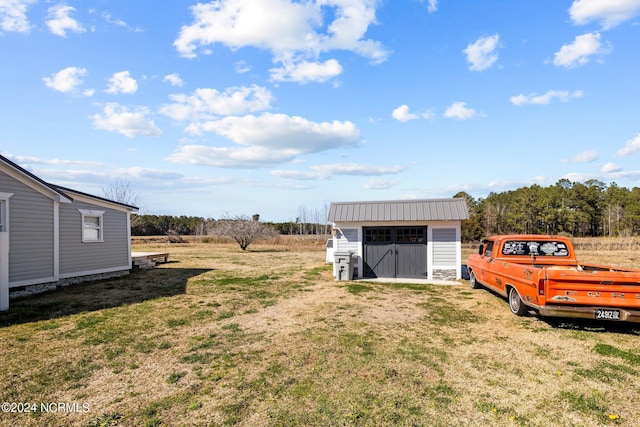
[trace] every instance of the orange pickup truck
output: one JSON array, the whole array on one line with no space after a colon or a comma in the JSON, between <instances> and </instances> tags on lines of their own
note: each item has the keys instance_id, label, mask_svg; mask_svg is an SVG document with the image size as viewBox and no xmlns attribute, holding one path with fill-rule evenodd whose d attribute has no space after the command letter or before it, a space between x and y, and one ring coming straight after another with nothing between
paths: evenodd
<instances>
[{"instance_id":1,"label":"orange pickup truck","mask_svg":"<svg viewBox=\"0 0 640 427\"><path fill-rule=\"evenodd\" d=\"M538 235L501 235L488 238L480 245L479 252L468 257L467 268L471 287L475 289L484 286L508 299L510 309L515 315L524 316L532 309L542 316L580 318L613 321L640 322L640 269L625 269L602 265L586 265L578 262L570 239L560 236Z\"/></svg>"}]
</instances>

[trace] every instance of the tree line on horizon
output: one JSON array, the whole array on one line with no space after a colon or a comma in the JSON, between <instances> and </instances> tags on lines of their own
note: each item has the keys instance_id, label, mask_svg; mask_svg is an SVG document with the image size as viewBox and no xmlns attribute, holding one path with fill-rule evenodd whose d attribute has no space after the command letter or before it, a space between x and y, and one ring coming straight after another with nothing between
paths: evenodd
<instances>
[{"instance_id":1,"label":"tree line on horizon","mask_svg":"<svg viewBox=\"0 0 640 427\"><path fill-rule=\"evenodd\" d=\"M250 218L225 218L217 219L194 216L179 216L144 214L132 214L131 221L131 235L136 236L184 235L206 236L215 234L220 225L231 220L246 219ZM326 235L330 233L331 225L326 218L316 211L301 207L295 221L277 222L261 222L272 229L278 234L285 235ZM253 214L250 219L256 222L260 222L260 214Z\"/></svg>"},{"instance_id":2,"label":"tree line on horizon","mask_svg":"<svg viewBox=\"0 0 640 427\"><path fill-rule=\"evenodd\" d=\"M462 222L462 242L477 241L494 234L518 233L531 234L561 234L577 237L622 236L640 236L640 187L629 189L613 183L608 185L598 180L589 180L583 183L562 179L552 186L544 187L537 184L499 193L492 192L485 198L476 199L465 192L460 192L453 196L466 199L470 218ZM207 236L214 231L217 222L227 220L192 216L140 215L132 214L132 236L166 235L170 234ZM327 219L328 209L326 205L322 210L311 210L301 206L295 221L277 222L263 222L279 234L288 235L329 235L332 226ZM253 214L251 220L260 221L260 214Z\"/></svg>"},{"instance_id":3,"label":"tree line on horizon","mask_svg":"<svg viewBox=\"0 0 640 427\"><path fill-rule=\"evenodd\" d=\"M583 183L562 179L547 188L536 184L500 193L491 193L485 198L475 199L463 191L453 196L465 198L469 209L470 219L462 222L462 240L466 242L479 240L490 235L514 233L533 234L559 234L576 237L618 236L623 237L640 235L640 188L636 187L630 189L618 186L615 182L608 185L598 180L588 180Z\"/></svg>"}]
</instances>

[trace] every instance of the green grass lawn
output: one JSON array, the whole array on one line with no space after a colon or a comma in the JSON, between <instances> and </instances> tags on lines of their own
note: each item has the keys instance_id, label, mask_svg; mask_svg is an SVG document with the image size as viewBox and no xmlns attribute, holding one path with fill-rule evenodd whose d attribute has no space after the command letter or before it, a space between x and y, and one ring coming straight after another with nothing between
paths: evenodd
<instances>
[{"instance_id":1,"label":"green grass lawn","mask_svg":"<svg viewBox=\"0 0 640 427\"><path fill-rule=\"evenodd\" d=\"M288 425L341 426L418 425L423 426L484 425L543 426L640 425L640 327L522 318L511 315L505 301L485 290L472 291L464 283L459 286L335 282L320 247L251 246L247 252L226 244L187 244L170 246L170 262L152 270L137 271L126 277L72 286L52 293L11 301L11 311L0 314L0 401L16 404L2 407L0 426L95 426ZM165 247L143 246L135 250L161 250Z\"/></svg>"}]
</instances>

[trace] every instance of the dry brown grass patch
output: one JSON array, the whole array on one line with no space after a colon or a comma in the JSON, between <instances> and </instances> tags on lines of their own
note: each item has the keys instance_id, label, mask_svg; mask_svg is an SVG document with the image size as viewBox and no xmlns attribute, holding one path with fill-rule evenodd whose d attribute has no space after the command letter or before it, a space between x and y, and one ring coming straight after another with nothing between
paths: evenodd
<instances>
[{"instance_id":1,"label":"dry brown grass patch","mask_svg":"<svg viewBox=\"0 0 640 427\"><path fill-rule=\"evenodd\" d=\"M605 327L596 324L546 321L535 317L521 318L511 315L505 301L486 291L471 291L466 285L452 286L335 282L324 262L323 247L315 245L297 248L260 244L243 253L235 244L195 244L168 245L171 262L153 270L138 272L124 279L80 285L65 291L12 302L12 312L0 315L2 400L85 402L92 408L88 413L50 414L0 414L0 423L14 425L159 425L497 425L640 425L637 376L639 372L638 329ZM165 250L165 244L146 244L136 250Z\"/></svg>"}]
</instances>

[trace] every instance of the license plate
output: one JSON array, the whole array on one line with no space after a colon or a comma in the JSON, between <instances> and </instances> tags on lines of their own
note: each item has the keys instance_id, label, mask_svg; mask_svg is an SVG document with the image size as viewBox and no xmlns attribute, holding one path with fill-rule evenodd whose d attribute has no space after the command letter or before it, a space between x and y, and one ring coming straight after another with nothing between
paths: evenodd
<instances>
[{"instance_id":1,"label":"license plate","mask_svg":"<svg viewBox=\"0 0 640 427\"><path fill-rule=\"evenodd\" d=\"M595 314L595 318L601 320L620 320L620 311L618 310L596 309Z\"/></svg>"}]
</instances>

